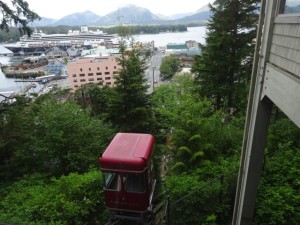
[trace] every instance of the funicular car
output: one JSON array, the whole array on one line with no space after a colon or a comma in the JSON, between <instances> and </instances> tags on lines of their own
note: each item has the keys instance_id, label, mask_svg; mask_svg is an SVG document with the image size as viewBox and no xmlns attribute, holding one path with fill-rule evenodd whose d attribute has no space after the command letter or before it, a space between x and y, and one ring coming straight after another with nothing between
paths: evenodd
<instances>
[{"instance_id":1,"label":"funicular car","mask_svg":"<svg viewBox=\"0 0 300 225\"><path fill-rule=\"evenodd\" d=\"M154 178L152 154L154 143L154 138L151 134L129 133L117 133L113 139L100 158L99 157L100 168L104 175L104 197L106 206L110 212L110 219L124 219L138 221L142 223L151 212L152 204L152 200L156 184L156 180Z\"/></svg>"}]
</instances>

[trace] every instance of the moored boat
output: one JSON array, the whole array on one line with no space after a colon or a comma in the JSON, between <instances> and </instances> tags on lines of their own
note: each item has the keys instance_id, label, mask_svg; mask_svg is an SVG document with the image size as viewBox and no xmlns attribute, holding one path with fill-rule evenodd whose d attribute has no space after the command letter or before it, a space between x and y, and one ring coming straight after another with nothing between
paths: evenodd
<instances>
[{"instance_id":1,"label":"moored boat","mask_svg":"<svg viewBox=\"0 0 300 225\"><path fill-rule=\"evenodd\" d=\"M41 31L35 30L30 37L26 35L21 37L19 42L10 44L4 44L5 47L15 53L36 52L43 52L49 49L49 48L58 47L65 50L71 47L85 47L83 46L89 47L97 45L109 45L109 46L113 45L113 41L116 37L116 35L108 34L98 30L96 31L90 31L87 26L82 26L80 31L78 30L71 30L66 34L46 34Z\"/></svg>"}]
</instances>

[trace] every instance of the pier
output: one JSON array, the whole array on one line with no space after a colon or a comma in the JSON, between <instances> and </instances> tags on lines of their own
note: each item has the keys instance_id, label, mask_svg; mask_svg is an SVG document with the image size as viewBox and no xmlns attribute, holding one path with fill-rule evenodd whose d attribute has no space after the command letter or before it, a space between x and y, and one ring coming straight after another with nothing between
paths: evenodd
<instances>
[{"instance_id":1,"label":"pier","mask_svg":"<svg viewBox=\"0 0 300 225\"><path fill-rule=\"evenodd\" d=\"M17 96L25 96L28 91L32 88L33 88L35 87L31 84L29 84L25 86L25 87L18 91L14 91L0 92L0 96L4 98L5 99L0 102L12 102L13 99Z\"/></svg>"},{"instance_id":2,"label":"pier","mask_svg":"<svg viewBox=\"0 0 300 225\"><path fill-rule=\"evenodd\" d=\"M27 85L19 91L18 92L14 92L8 97L13 98L18 95L26 95L26 94L32 87L32 85L30 84L28 85Z\"/></svg>"},{"instance_id":3,"label":"pier","mask_svg":"<svg viewBox=\"0 0 300 225\"><path fill-rule=\"evenodd\" d=\"M44 80L48 80L59 79L60 76L59 76L52 74L50 75L41 76L34 78L36 79L20 79L14 81L16 82L42 82Z\"/></svg>"}]
</instances>

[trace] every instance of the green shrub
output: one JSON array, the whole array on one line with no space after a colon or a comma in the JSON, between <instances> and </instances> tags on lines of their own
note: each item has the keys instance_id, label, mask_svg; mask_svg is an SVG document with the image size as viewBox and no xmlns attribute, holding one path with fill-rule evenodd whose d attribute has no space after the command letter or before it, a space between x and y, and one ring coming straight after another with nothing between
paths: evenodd
<instances>
[{"instance_id":1,"label":"green shrub","mask_svg":"<svg viewBox=\"0 0 300 225\"><path fill-rule=\"evenodd\" d=\"M102 194L102 179L100 171L91 171L84 174L73 173L66 176L62 176L61 178L52 180L48 183L35 176L27 177L15 183L1 192L2 196L4 196L0 202L0 222L19 224L67 224L105 224L107 221L107 213L104 204Z\"/></svg>"}]
</instances>

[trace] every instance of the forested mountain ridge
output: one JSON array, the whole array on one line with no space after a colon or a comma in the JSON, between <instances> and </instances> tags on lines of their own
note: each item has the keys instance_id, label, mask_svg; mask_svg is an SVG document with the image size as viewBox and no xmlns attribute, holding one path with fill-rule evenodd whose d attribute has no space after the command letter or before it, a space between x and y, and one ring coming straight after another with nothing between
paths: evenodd
<instances>
[{"instance_id":1,"label":"forested mountain ridge","mask_svg":"<svg viewBox=\"0 0 300 225\"><path fill-rule=\"evenodd\" d=\"M209 10L206 6L193 13L184 14L180 17L181 16L175 16L176 19L170 19L164 16L154 14L147 9L133 5L128 5L105 15L104 16L100 16L90 11L74 13L70 15L67 15L62 18L58 20L47 18L42 17L40 21L36 21L30 24L30 25L34 27L41 26L47 26L70 25L78 25L76 26L85 25L101 26L108 25L131 24L166 24L183 23L190 22L192 17L194 22L204 22L209 19L210 15Z\"/></svg>"}]
</instances>

